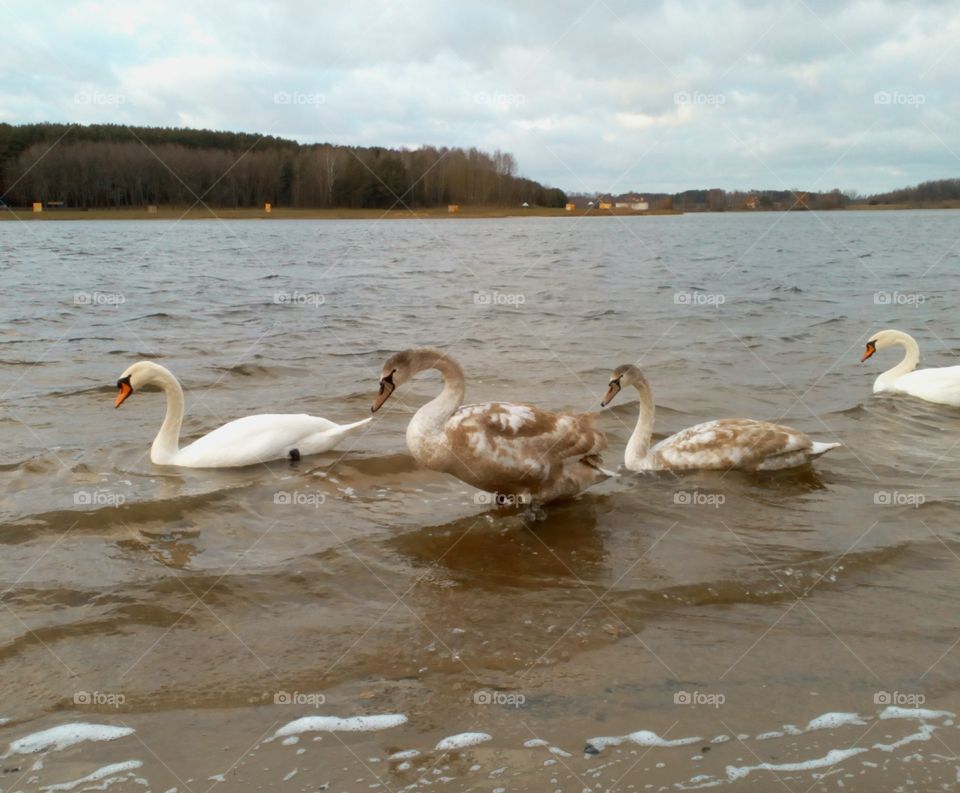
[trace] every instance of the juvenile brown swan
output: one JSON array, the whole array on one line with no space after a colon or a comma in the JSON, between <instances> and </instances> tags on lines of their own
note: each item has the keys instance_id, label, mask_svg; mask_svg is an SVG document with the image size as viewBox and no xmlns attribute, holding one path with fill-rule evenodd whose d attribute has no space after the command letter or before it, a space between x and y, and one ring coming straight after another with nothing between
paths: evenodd
<instances>
[{"instance_id":1,"label":"juvenile brown swan","mask_svg":"<svg viewBox=\"0 0 960 793\"><path fill-rule=\"evenodd\" d=\"M593 427L593 415L548 412L530 405L497 402L463 405L465 386L463 370L453 358L439 350L431 348L413 348L393 355L384 365L376 398L371 409L376 412L397 389L421 371L437 369L444 380L441 394L416 411L406 430L406 441L412 455L422 466L450 474L481 490L516 497L517 501L539 504L574 495L614 474L600 468L600 454L607 446L604 434Z\"/></svg>"},{"instance_id":2,"label":"juvenile brown swan","mask_svg":"<svg viewBox=\"0 0 960 793\"><path fill-rule=\"evenodd\" d=\"M640 398L640 416L625 451L625 467L631 471L728 469L757 470L776 470L800 466L842 444L817 442L810 439L806 434L786 426L750 419L725 419L706 422L685 429L650 447L655 411L655 406L650 388L640 369L633 365L623 365L614 370L601 406L607 406L624 387L635 386Z\"/></svg>"}]
</instances>

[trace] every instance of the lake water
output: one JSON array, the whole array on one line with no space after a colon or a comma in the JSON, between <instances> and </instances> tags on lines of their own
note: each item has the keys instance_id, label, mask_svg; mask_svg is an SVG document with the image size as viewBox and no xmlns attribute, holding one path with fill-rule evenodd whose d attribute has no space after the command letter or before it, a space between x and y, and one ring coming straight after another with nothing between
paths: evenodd
<instances>
[{"instance_id":1,"label":"lake water","mask_svg":"<svg viewBox=\"0 0 960 793\"><path fill-rule=\"evenodd\" d=\"M1 791L26 791L85 778L112 790L447 791L753 789L836 790L952 789L960 771L960 505L957 494L960 410L871 394L873 377L900 360L895 350L858 363L868 333L895 326L919 339L924 367L958 364L959 212L703 215L618 218L407 221L48 222L0 224L0 544L0 715ZM171 368L187 389L185 435L195 437L233 418L255 412L306 412L345 422L368 416L383 361L395 350L427 344L446 348L468 372L468 400L524 400L549 409L596 410L613 367L638 361L653 386L659 437L708 418L743 416L783 421L825 441L844 442L809 470L762 477L733 473L621 477L548 509L539 523L482 504L471 487L415 465L404 446L404 423L440 387L436 374L421 375L335 453L236 471L181 470L151 465L148 448L164 414L163 395L145 390L114 410L115 382L129 363L149 357ZM597 421L611 442L605 462L615 468L636 418L637 402L625 393Z\"/></svg>"}]
</instances>

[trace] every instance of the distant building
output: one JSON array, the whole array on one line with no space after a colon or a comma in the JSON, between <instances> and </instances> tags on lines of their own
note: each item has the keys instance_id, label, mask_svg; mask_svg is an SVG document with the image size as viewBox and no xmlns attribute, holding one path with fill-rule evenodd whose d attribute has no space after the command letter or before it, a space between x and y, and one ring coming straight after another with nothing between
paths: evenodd
<instances>
[{"instance_id":1,"label":"distant building","mask_svg":"<svg viewBox=\"0 0 960 793\"><path fill-rule=\"evenodd\" d=\"M636 211L645 211L649 210L649 202L642 197L634 195L625 195L617 197L614 204L615 208L622 209L630 209Z\"/></svg>"},{"instance_id":2,"label":"distant building","mask_svg":"<svg viewBox=\"0 0 960 793\"><path fill-rule=\"evenodd\" d=\"M755 195L750 195L745 198L743 204L743 209L753 210L757 209L758 205L758 197Z\"/></svg>"}]
</instances>

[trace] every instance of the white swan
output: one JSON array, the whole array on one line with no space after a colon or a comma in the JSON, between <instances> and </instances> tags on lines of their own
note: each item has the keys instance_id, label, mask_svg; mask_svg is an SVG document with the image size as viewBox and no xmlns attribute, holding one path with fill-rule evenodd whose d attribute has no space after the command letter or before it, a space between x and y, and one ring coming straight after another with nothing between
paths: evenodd
<instances>
[{"instance_id":1,"label":"white swan","mask_svg":"<svg viewBox=\"0 0 960 793\"><path fill-rule=\"evenodd\" d=\"M440 350L429 348L415 348L393 355L384 365L378 393L371 410L376 412L398 387L421 371L435 368L443 376L444 386L440 395L416 411L407 428L406 441L412 456L425 467L447 473L481 490L497 494L499 503L541 503L572 496L614 474L600 469L600 452L607 447L604 434L593 428L593 415L546 412L530 405L495 402L463 406L465 383L463 371L459 364Z\"/></svg>"},{"instance_id":2,"label":"white swan","mask_svg":"<svg viewBox=\"0 0 960 793\"><path fill-rule=\"evenodd\" d=\"M248 416L228 423L200 438L183 449L179 449L179 438L184 412L184 396L180 384L167 368L149 361L141 361L130 366L123 373L117 384L119 391L114 405L118 407L133 393L146 385L156 385L167 394L167 410L163 423L151 447L151 459L154 464L201 468L239 467L282 458L294 459L330 450L343 438L369 422L370 418L346 425L339 425L326 419L303 414L264 414Z\"/></svg>"},{"instance_id":3,"label":"white swan","mask_svg":"<svg viewBox=\"0 0 960 793\"><path fill-rule=\"evenodd\" d=\"M650 447L655 411L651 390L641 370L633 365L623 365L614 370L601 406L607 406L623 387L635 386L640 398L640 415L625 452L625 467L632 471L674 470L738 469L752 471L785 469L804 465L814 458L840 445L813 441L805 434L789 427L750 419L727 419L710 421L687 428Z\"/></svg>"},{"instance_id":4,"label":"white swan","mask_svg":"<svg viewBox=\"0 0 960 793\"><path fill-rule=\"evenodd\" d=\"M867 342L861 362L865 361L880 350L895 346L903 347L906 353L900 363L877 377L873 386L873 393L891 392L907 394L927 401L945 405L960 406L960 366L932 368L915 371L919 358L919 347L915 339L908 334L893 328L875 333Z\"/></svg>"}]
</instances>

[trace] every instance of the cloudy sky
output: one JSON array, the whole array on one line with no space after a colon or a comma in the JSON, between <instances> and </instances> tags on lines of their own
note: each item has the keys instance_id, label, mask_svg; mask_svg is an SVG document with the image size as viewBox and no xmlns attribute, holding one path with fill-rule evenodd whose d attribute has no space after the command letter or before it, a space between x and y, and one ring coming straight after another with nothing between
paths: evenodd
<instances>
[{"instance_id":1,"label":"cloudy sky","mask_svg":"<svg viewBox=\"0 0 960 793\"><path fill-rule=\"evenodd\" d=\"M486 0L479 2L400 0L357 2L135 2L16 3L0 2L0 122L61 121L202 127L274 134L303 141L414 147L422 143L497 148L515 153L522 174L569 191L673 191L696 187L840 189L875 192L926 180L960 175L960 3L811 0L720 0L697 2Z\"/></svg>"}]
</instances>

